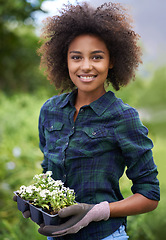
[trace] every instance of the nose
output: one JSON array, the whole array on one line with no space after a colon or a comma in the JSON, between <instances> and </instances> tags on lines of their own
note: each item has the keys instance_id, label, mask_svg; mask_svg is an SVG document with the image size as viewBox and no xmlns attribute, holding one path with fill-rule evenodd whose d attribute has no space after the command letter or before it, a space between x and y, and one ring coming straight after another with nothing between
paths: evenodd
<instances>
[{"instance_id":1,"label":"nose","mask_svg":"<svg viewBox=\"0 0 166 240\"><path fill-rule=\"evenodd\" d=\"M92 65L92 61L91 63L90 59L83 59L81 66L81 69L86 72L92 70L93 66Z\"/></svg>"}]
</instances>

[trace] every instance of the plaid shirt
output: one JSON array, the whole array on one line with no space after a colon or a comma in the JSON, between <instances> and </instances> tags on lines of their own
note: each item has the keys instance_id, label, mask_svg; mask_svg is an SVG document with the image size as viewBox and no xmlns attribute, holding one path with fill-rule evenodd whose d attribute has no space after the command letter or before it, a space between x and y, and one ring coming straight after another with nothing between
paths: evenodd
<instances>
[{"instance_id":1,"label":"plaid shirt","mask_svg":"<svg viewBox=\"0 0 166 240\"><path fill-rule=\"evenodd\" d=\"M79 202L94 204L104 201L112 202L121 200L123 197L119 188L119 178L123 175L126 165L127 167L126 173L128 178L132 180L133 184L131 189L133 193L139 193L150 199L159 200L159 183L157 179L157 169L154 163L151 150L153 146L152 141L147 137L148 131L146 127L140 121L139 116L136 110L128 105L123 103L121 99L116 98L113 92L109 91L97 100L88 105L81 107L75 122L74 119L75 108L74 106L76 91L71 93L53 97L46 102L41 109L39 120L39 127L40 149L44 154L44 158L42 165L44 172L48 170L52 171L54 180L60 179L69 187L74 189L76 193L76 200ZM55 239L92 240L99 240L111 234L122 224L126 222L126 218L111 218L107 221L95 222L90 223L87 227L80 230L77 234L69 235L65 237Z\"/></svg>"}]
</instances>

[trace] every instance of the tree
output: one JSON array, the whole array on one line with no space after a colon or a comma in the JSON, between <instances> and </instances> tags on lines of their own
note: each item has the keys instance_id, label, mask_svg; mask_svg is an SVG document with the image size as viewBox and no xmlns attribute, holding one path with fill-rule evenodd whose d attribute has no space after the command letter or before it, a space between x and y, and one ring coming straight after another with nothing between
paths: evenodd
<instances>
[{"instance_id":1,"label":"tree","mask_svg":"<svg viewBox=\"0 0 166 240\"><path fill-rule=\"evenodd\" d=\"M38 38L35 33L34 21L33 14L36 11L41 11L41 5L44 0L13 0L15 1L7 0L1 0L0 9L0 49L0 88L5 91L10 92L14 90L23 90L27 91L34 90L40 83L42 86L42 81L44 78L41 74L38 69L39 63L39 58L36 53Z\"/></svg>"}]
</instances>

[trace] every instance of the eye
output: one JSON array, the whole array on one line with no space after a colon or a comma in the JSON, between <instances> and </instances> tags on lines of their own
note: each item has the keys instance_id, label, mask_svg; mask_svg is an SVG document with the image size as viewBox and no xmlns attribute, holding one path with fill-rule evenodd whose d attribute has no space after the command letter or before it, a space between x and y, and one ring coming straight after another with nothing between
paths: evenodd
<instances>
[{"instance_id":1,"label":"eye","mask_svg":"<svg viewBox=\"0 0 166 240\"><path fill-rule=\"evenodd\" d=\"M71 56L71 59L76 60L80 60L81 58L82 57L78 55L75 55Z\"/></svg>"},{"instance_id":2,"label":"eye","mask_svg":"<svg viewBox=\"0 0 166 240\"><path fill-rule=\"evenodd\" d=\"M96 55L91 58L95 60L99 60L103 59L103 56L100 55Z\"/></svg>"}]
</instances>

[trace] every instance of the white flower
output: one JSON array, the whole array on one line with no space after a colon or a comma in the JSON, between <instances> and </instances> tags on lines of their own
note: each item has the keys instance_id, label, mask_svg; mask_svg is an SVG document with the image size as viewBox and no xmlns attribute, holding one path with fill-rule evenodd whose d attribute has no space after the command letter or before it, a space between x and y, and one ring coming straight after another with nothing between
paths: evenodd
<instances>
[{"instance_id":1,"label":"white flower","mask_svg":"<svg viewBox=\"0 0 166 240\"><path fill-rule=\"evenodd\" d=\"M56 180L54 183L54 186L62 186L63 184L64 183L60 180Z\"/></svg>"},{"instance_id":2,"label":"white flower","mask_svg":"<svg viewBox=\"0 0 166 240\"><path fill-rule=\"evenodd\" d=\"M20 188L21 191L25 191L26 190L26 186L24 185L23 184Z\"/></svg>"},{"instance_id":3,"label":"white flower","mask_svg":"<svg viewBox=\"0 0 166 240\"><path fill-rule=\"evenodd\" d=\"M45 191L46 190L42 190L40 193L40 195L42 198L46 198L47 197Z\"/></svg>"},{"instance_id":4,"label":"white flower","mask_svg":"<svg viewBox=\"0 0 166 240\"><path fill-rule=\"evenodd\" d=\"M42 190L40 188L36 188L35 191L36 192L40 192Z\"/></svg>"},{"instance_id":5,"label":"white flower","mask_svg":"<svg viewBox=\"0 0 166 240\"><path fill-rule=\"evenodd\" d=\"M30 194L33 194L33 191L32 186L28 186L26 189L26 192Z\"/></svg>"},{"instance_id":6,"label":"white flower","mask_svg":"<svg viewBox=\"0 0 166 240\"><path fill-rule=\"evenodd\" d=\"M50 196L53 196L58 195L58 191L56 190L52 190L54 191L50 192Z\"/></svg>"},{"instance_id":7,"label":"white flower","mask_svg":"<svg viewBox=\"0 0 166 240\"><path fill-rule=\"evenodd\" d=\"M52 171L47 171L46 174L47 175L50 177L52 175Z\"/></svg>"},{"instance_id":8,"label":"white flower","mask_svg":"<svg viewBox=\"0 0 166 240\"><path fill-rule=\"evenodd\" d=\"M40 179L39 175L36 175L32 178L35 180L39 180Z\"/></svg>"},{"instance_id":9,"label":"white flower","mask_svg":"<svg viewBox=\"0 0 166 240\"><path fill-rule=\"evenodd\" d=\"M34 179L35 183L27 187L23 185L20 188L17 192L21 195L20 196L27 200L30 200L36 204L41 207L44 205L51 205L52 208L57 210L68 205L69 204L74 204L75 195L74 194L74 190L64 186L64 183L60 180L55 180L51 178L52 173L53 172L49 171L44 174L35 175L33 179Z\"/></svg>"}]
</instances>

